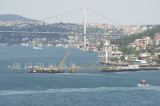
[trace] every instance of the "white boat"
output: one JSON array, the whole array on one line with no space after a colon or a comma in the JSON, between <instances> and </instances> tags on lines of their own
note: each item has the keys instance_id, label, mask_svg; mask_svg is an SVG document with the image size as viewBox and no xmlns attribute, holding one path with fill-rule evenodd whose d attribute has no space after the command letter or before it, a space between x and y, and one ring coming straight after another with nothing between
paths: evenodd
<instances>
[{"instance_id":1,"label":"white boat","mask_svg":"<svg viewBox=\"0 0 160 106\"><path fill-rule=\"evenodd\" d=\"M38 47L36 46L32 48L38 50L42 49L42 47Z\"/></svg>"},{"instance_id":2,"label":"white boat","mask_svg":"<svg viewBox=\"0 0 160 106\"><path fill-rule=\"evenodd\" d=\"M98 57L105 57L105 55L103 54L99 54Z\"/></svg>"},{"instance_id":3,"label":"white boat","mask_svg":"<svg viewBox=\"0 0 160 106\"><path fill-rule=\"evenodd\" d=\"M68 46L66 45L63 47L68 48Z\"/></svg>"}]
</instances>

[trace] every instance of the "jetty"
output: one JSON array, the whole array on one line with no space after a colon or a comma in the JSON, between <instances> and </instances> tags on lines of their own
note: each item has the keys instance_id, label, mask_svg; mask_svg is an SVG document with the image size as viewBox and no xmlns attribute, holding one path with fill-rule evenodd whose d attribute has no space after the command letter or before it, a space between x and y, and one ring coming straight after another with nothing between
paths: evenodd
<instances>
[{"instance_id":1,"label":"jetty","mask_svg":"<svg viewBox=\"0 0 160 106\"><path fill-rule=\"evenodd\" d=\"M126 63L122 62L124 63L121 62L108 62L110 61L107 62L103 61L99 63L107 65L113 65L124 66L128 66L130 64Z\"/></svg>"}]
</instances>

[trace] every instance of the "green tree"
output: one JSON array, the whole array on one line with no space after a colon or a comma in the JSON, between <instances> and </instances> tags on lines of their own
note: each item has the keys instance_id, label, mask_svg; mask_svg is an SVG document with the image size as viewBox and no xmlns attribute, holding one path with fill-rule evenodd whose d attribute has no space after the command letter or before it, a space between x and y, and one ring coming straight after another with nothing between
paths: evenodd
<instances>
[{"instance_id":1,"label":"green tree","mask_svg":"<svg viewBox=\"0 0 160 106\"><path fill-rule=\"evenodd\" d=\"M110 61L117 62L118 62L119 59L116 57L112 58L110 58Z\"/></svg>"}]
</instances>

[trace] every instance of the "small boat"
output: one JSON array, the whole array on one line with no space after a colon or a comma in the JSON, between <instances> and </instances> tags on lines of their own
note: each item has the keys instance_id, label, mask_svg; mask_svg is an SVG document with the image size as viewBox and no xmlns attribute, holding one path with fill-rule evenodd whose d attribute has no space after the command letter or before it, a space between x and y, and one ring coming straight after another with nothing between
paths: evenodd
<instances>
[{"instance_id":1,"label":"small boat","mask_svg":"<svg viewBox=\"0 0 160 106\"><path fill-rule=\"evenodd\" d=\"M101 54L99 55L97 56L99 57L106 57L102 54Z\"/></svg>"},{"instance_id":2,"label":"small boat","mask_svg":"<svg viewBox=\"0 0 160 106\"><path fill-rule=\"evenodd\" d=\"M38 50L42 49L42 47L38 47L37 46L33 47L33 49L37 49Z\"/></svg>"},{"instance_id":3,"label":"small boat","mask_svg":"<svg viewBox=\"0 0 160 106\"><path fill-rule=\"evenodd\" d=\"M140 84L138 85L143 85L144 86L148 85L145 80L142 80Z\"/></svg>"},{"instance_id":4,"label":"small boat","mask_svg":"<svg viewBox=\"0 0 160 106\"><path fill-rule=\"evenodd\" d=\"M8 68L12 68L12 66L8 66Z\"/></svg>"}]
</instances>

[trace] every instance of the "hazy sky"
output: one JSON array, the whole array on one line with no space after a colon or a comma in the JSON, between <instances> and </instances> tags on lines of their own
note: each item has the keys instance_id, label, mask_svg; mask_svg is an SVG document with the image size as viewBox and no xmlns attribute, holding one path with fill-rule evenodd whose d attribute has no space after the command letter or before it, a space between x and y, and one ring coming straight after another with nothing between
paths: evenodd
<instances>
[{"instance_id":1,"label":"hazy sky","mask_svg":"<svg viewBox=\"0 0 160 106\"><path fill-rule=\"evenodd\" d=\"M15 14L34 19L38 19L38 20L54 16L65 13L65 12L72 11L77 9L86 7L99 13L106 17L115 21L121 24L130 25L130 24L134 25L147 24L160 24L160 0L0 0L0 14ZM87 11L87 22L91 22L98 23L96 22L107 23L111 23L104 18L94 15ZM68 19L69 15L68 14L67 18L63 17L56 20L72 20L72 17ZM78 17L80 13L81 14L83 15L83 9L82 12L76 13ZM73 13L72 15L69 16L73 16Z\"/></svg>"}]
</instances>

